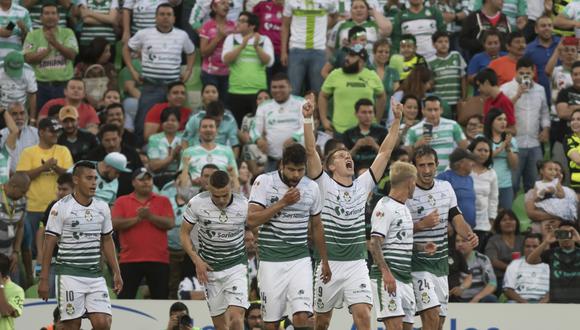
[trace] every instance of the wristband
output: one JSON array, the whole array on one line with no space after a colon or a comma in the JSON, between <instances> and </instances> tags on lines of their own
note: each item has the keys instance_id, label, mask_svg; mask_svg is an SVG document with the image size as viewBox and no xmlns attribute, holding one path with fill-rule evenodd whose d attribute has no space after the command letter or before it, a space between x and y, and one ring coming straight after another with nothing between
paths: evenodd
<instances>
[{"instance_id":1,"label":"wristband","mask_svg":"<svg viewBox=\"0 0 580 330\"><path fill-rule=\"evenodd\" d=\"M303 118L303 123L306 124L313 124L314 122L313 117L309 117L307 118Z\"/></svg>"}]
</instances>

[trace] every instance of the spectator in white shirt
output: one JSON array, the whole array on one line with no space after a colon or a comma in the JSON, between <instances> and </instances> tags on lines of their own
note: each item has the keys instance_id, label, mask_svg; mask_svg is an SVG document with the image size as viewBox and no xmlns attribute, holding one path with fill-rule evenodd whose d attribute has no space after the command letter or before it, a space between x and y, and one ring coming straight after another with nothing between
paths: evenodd
<instances>
[{"instance_id":1,"label":"spectator in white shirt","mask_svg":"<svg viewBox=\"0 0 580 330\"><path fill-rule=\"evenodd\" d=\"M543 158L541 144L549 141L550 120L549 111L544 88L533 81L534 73L534 64L527 58L520 58L516 65L516 77L511 81L502 85L500 89L513 102L515 109L517 134L515 135L519 151L518 155L519 159L519 167L514 171L513 180L513 187L516 193L519 189L520 178L523 177L524 192L532 189L538 175L536 166L537 162Z\"/></svg>"},{"instance_id":2,"label":"spectator in white shirt","mask_svg":"<svg viewBox=\"0 0 580 330\"><path fill-rule=\"evenodd\" d=\"M549 302L549 284L550 272L549 267L546 263L530 264L526 261L527 256L535 249L539 247L543 237L539 234L528 234L524 240L524 248L523 250L524 256L514 260L509 264L505 272L503 290L510 302L525 303L545 303Z\"/></svg>"}]
</instances>

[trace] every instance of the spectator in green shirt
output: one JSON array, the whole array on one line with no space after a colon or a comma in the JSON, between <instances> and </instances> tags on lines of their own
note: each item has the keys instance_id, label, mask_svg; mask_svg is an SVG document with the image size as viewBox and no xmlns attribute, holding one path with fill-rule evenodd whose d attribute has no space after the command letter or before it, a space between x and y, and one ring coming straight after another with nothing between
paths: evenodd
<instances>
[{"instance_id":1,"label":"spectator in green shirt","mask_svg":"<svg viewBox=\"0 0 580 330\"><path fill-rule=\"evenodd\" d=\"M19 286L11 281L9 274L11 266L10 258L4 254L0 254L0 311L2 315L0 319L0 329L7 330L15 330L14 319L21 316L23 311L24 295L24 290Z\"/></svg>"}]
</instances>

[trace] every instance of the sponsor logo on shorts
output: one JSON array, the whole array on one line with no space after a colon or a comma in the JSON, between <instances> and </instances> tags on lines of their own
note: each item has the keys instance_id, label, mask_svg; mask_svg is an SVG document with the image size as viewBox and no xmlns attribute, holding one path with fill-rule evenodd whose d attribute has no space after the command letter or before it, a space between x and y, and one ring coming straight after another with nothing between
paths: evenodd
<instances>
[{"instance_id":1,"label":"sponsor logo on shorts","mask_svg":"<svg viewBox=\"0 0 580 330\"><path fill-rule=\"evenodd\" d=\"M70 303L69 302L66 306L66 313L69 315L73 315L75 313L75 309L73 305Z\"/></svg>"},{"instance_id":2,"label":"sponsor logo on shorts","mask_svg":"<svg viewBox=\"0 0 580 330\"><path fill-rule=\"evenodd\" d=\"M390 312L394 312L397 308L397 304L396 304L395 300L391 299L388 304L388 309Z\"/></svg>"},{"instance_id":3,"label":"sponsor logo on shorts","mask_svg":"<svg viewBox=\"0 0 580 330\"><path fill-rule=\"evenodd\" d=\"M427 292L423 292L421 295L421 299L423 304L428 304L430 302L430 298Z\"/></svg>"}]
</instances>

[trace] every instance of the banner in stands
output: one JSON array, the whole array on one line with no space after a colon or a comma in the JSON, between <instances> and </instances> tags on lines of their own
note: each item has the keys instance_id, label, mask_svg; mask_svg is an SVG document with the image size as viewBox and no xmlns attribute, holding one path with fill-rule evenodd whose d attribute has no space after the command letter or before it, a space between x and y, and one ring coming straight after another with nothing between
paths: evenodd
<instances>
[{"instance_id":1,"label":"banner in stands","mask_svg":"<svg viewBox=\"0 0 580 330\"><path fill-rule=\"evenodd\" d=\"M547 329L577 329L580 321L579 305L541 304L450 304L448 316L444 329L449 330L524 330ZM166 329L169 315L169 310L173 301L134 300L113 300L113 322L112 329L116 330L139 329L148 329L157 330ZM46 302L36 299L26 299L23 316L16 320L16 329L36 330L51 324L53 311L56 306L56 300ZM202 301L183 301L188 307L194 322L194 326L204 330L214 330L208 311L206 303ZM346 309L341 309L334 312L330 330L354 330L351 317ZM89 320L83 320L82 329L91 329ZM375 325L372 329L385 330L382 325ZM420 324L418 319L415 327L419 328Z\"/></svg>"}]
</instances>

